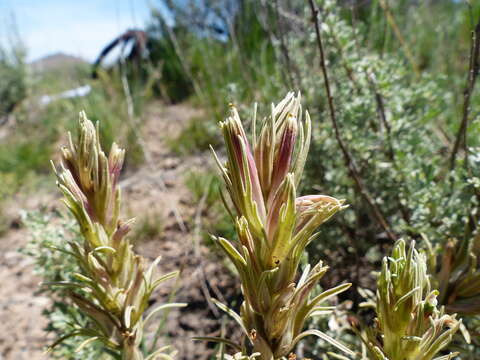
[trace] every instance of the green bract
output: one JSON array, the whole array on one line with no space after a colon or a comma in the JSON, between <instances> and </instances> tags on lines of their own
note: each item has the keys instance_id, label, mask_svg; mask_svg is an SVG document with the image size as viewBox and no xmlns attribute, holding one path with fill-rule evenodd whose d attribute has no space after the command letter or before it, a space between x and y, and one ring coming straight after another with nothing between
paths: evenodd
<instances>
[{"instance_id":1,"label":"green bract","mask_svg":"<svg viewBox=\"0 0 480 360\"><path fill-rule=\"evenodd\" d=\"M126 236L130 230L133 220L124 221L120 219L120 189L117 182L122 167L125 152L113 143L109 156L106 156L101 148L98 130L82 111L80 115L79 137L76 143L69 135L69 146L62 149L62 162L60 170L55 170L59 186L65 197L63 201L78 222L84 241L80 243L74 242L69 243L71 250L66 252L78 263L81 271L73 275L78 282L63 282L51 284L68 287L71 300L92 320L91 327L78 329L58 340L56 344L71 336L84 336L88 338L81 346L97 340L102 341L110 349L120 351L124 360L136 360L145 359L139 348L143 334L143 327L150 317L144 317L150 296L156 287L165 280L177 276L177 271L158 277L154 276L155 268L161 258L157 259L146 269L143 258L135 254ZM167 304L153 310L152 313L169 306L184 306L184 304ZM153 359L156 352L147 357Z\"/></svg>"},{"instance_id":2,"label":"green bract","mask_svg":"<svg viewBox=\"0 0 480 360\"><path fill-rule=\"evenodd\" d=\"M227 160L224 164L216 157L233 205L232 216L235 222L239 242L235 245L223 238L217 239L221 247L236 267L240 277L244 299L239 316L223 305L219 305L234 316L249 339L250 347L235 346L246 354L258 351L260 359L278 359L288 355L299 340L308 335L316 335L350 354L350 350L325 334L317 330L302 332L306 319L319 310L332 311L331 307L320 306L329 298L349 288L351 284L342 284L311 299L310 293L329 268L320 262L313 267L307 266L297 282L299 263L306 246L315 238L317 227L343 208L343 202L332 197L321 195L297 196L297 189L309 148L311 124L308 111L303 119L299 96L289 93L278 105L272 105L271 115L265 119L257 139L254 119L252 145L248 140L235 107L231 106L231 115L220 124L224 137L227 153Z\"/></svg>"},{"instance_id":3,"label":"green bract","mask_svg":"<svg viewBox=\"0 0 480 360\"><path fill-rule=\"evenodd\" d=\"M428 276L425 256L417 252L413 241L407 253L404 240L399 240L394 246L391 257L384 257L382 270L378 282L376 308L377 316L375 329L367 329L365 342L367 346L371 360L425 360L440 359L445 360L453 358L457 353L436 357L442 349L448 345L462 323L456 319L456 315L445 314L443 308L437 309L438 290L431 290Z\"/></svg>"}]
</instances>

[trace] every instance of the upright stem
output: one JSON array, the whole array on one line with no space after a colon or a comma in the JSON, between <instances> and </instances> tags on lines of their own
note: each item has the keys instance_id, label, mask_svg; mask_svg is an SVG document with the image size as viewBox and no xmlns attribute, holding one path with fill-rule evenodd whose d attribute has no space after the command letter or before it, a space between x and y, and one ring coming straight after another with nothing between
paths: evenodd
<instances>
[{"instance_id":1,"label":"upright stem","mask_svg":"<svg viewBox=\"0 0 480 360\"><path fill-rule=\"evenodd\" d=\"M380 209L371 196L365 186L361 178L354 162L353 158L348 149L341 136L336 116L335 108L331 92L328 74L326 66L324 50L318 19L318 10L315 5L313 0L309 0L311 10L316 33L317 43L320 53L320 65L324 80L328 103L330 118L335 132L335 136L343 154L346 165L357 188L365 200L372 209L374 217L386 233L390 240L396 241L396 236L391 229Z\"/></svg>"},{"instance_id":2,"label":"upright stem","mask_svg":"<svg viewBox=\"0 0 480 360\"><path fill-rule=\"evenodd\" d=\"M480 67L480 19L472 33L472 41L471 45L469 67L466 86L464 90L464 98L461 124L456 137L450 160L450 169L454 170L456 163L456 157L460 147L463 144L467 158L467 131L470 109L470 102L472 93L473 93Z\"/></svg>"}]
</instances>

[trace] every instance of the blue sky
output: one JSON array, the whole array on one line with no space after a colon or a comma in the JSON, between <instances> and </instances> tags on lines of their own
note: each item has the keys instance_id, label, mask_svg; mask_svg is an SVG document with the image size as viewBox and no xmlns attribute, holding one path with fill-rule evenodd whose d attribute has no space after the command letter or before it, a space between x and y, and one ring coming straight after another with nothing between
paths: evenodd
<instances>
[{"instance_id":1,"label":"blue sky","mask_svg":"<svg viewBox=\"0 0 480 360\"><path fill-rule=\"evenodd\" d=\"M94 60L104 46L117 35L129 28L143 28L149 18L150 6L160 7L160 0L20 0L0 0L0 39L11 33L12 15L16 23L20 36L27 48L29 61L35 60L51 53L60 52L78 56L90 61Z\"/></svg>"}]
</instances>

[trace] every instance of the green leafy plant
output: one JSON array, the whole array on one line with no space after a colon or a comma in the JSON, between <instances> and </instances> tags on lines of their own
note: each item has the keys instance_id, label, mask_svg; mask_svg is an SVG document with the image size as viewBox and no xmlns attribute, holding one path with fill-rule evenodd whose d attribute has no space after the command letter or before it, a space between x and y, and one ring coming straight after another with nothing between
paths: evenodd
<instances>
[{"instance_id":1,"label":"green leafy plant","mask_svg":"<svg viewBox=\"0 0 480 360\"><path fill-rule=\"evenodd\" d=\"M129 360L163 358L169 358L168 353L163 353L168 347L156 349L145 357L141 349L143 337L143 328L156 312L169 307L184 306L186 304L173 303L161 305L145 316L151 294L162 282L177 276L178 272L174 272L158 277L154 273L159 257L146 269L144 259L135 254L129 241L126 237L134 220L124 221L120 219L120 209L121 201L118 181L124 158L124 151L113 142L108 158L103 151L100 144L98 129L81 112L78 139L75 143L69 135L69 146L62 148L62 163L59 170L55 170L59 186L65 197L63 201L79 224L83 242L69 242L70 250L61 250L78 264L79 271L73 274L74 281L61 281L50 283L51 286L61 286L66 288L71 299L82 312L90 318L89 327L78 328L58 340L53 346L62 341L73 336L83 336L88 338L79 346L82 347L93 341L100 341L109 349L120 354L122 359Z\"/></svg>"},{"instance_id":2,"label":"green leafy plant","mask_svg":"<svg viewBox=\"0 0 480 360\"><path fill-rule=\"evenodd\" d=\"M215 239L235 266L240 278L244 300L239 315L218 302L219 307L232 315L242 328L248 340L246 347L224 339L209 339L228 343L244 355L258 354L259 359L278 359L288 356L298 342L307 335L315 335L349 354L353 352L319 330L302 331L306 320L311 316L327 314L332 311L331 307L320 305L325 301L349 288L350 284L343 284L310 298L310 293L329 268L321 262L312 267L306 265L300 278L296 281L300 261L307 245L316 237L316 228L344 207L343 202L329 196L313 195L298 197L296 193L308 151L310 139L310 117L306 111L304 121L299 97L290 92L278 105L272 106L271 115L264 120L258 138L255 130L256 114L253 119L252 145L250 145L235 107L231 105L231 114L221 125L227 152L227 160L225 165L216 157L233 206L225 205L229 210L234 221L238 239L237 245L223 238Z\"/></svg>"},{"instance_id":3,"label":"green leafy plant","mask_svg":"<svg viewBox=\"0 0 480 360\"><path fill-rule=\"evenodd\" d=\"M13 33L12 36L10 45L6 45L4 41L0 44L0 76L2 79L0 86L0 124L2 124L5 116L9 115L21 101L25 99L27 95L27 67L25 61L26 53L25 48L21 42L18 34ZM10 32L14 28L10 27Z\"/></svg>"},{"instance_id":4,"label":"green leafy plant","mask_svg":"<svg viewBox=\"0 0 480 360\"><path fill-rule=\"evenodd\" d=\"M399 240L393 248L391 257L385 257L383 261L382 270L377 283L376 315L375 328L367 329L365 342L368 350L370 360L433 360L447 360L459 354L455 352L440 357L439 353L451 342L453 336L459 329L461 322L453 315L446 314L443 307L438 310L437 303L438 290L432 290L427 271L426 256L416 251L414 241L407 252L404 240Z\"/></svg>"},{"instance_id":5,"label":"green leafy plant","mask_svg":"<svg viewBox=\"0 0 480 360\"><path fill-rule=\"evenodd\" d=\"M29 231L31 238L27 245L20 249L21 252L33 258L35 266L34 271L46 283L62 281L75 281L74 274L80 271L79 265L64 253L69 250L68 241L81 242L81 237L75 220L68 216L63 216L59 213L45 213L37 211L35 212L27 212L22 214L22 222ZM59 337L74 330L88 325L89 318L72 304L65 302L62 288L54 287L42 287L40 293L47 295L52 299L51 305L42 312L48 320L46 331L55 333ZM64 340L62 343L51 349L50 356L57 359L80 359L97 360L111 357L105 353L105 348L98 342L90 344L87 348L79 348L84 340L80 337L73 337ZM52 249L59 249L59 251L52 251Z\"/></svg>"}]
</instances>

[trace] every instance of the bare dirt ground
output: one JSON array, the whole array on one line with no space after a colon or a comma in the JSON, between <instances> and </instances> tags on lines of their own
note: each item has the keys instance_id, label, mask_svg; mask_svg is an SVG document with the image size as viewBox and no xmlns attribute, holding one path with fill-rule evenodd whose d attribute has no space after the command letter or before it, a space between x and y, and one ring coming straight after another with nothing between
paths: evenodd
<instances>
[{"instance_id":1,"label":"bare dirt ground","mask_svg":"<svg viewBox=\"0 0 480 360\"><path fill-rule=\"evenodd\" d=\"M147 214L157 217L163 229L160 235L137 244L137 251L150 261L162 254L159 271L163 273L181 269L180 281L162 285L154 298L154 302L165 302L174 287L175 295L172 301L189 303L188 307L170 312L161 340L162 344L171 343L177 348L179 359L207 359L212 353L212 347L204 343L191 341L193 335L218 335L223 316L208 300L212 296L228 302L237 297L239 290L229 271L225 269L217 251L203 244L200 237L203 212L197 204L193 204L191 195L184 185L184 174L195 169L216 171L208 153L181 157L171 152L166 144L166 139L175 136L199 111L185 104L168 106L154 104L147 109L145 125L142 129L142 137L150 160L137 169L126 171L122 179L124 212L126 217L133 216L140 219ZM25 245L29 238L28 230L19 225L18 214L8 209L12 220L12 227L0 240L0 360L49 359L44 353L45 346L52 342L55 336L44 331L47 322L41 312L50 305L50 298L37 293L41 279L32 274L33 266L32 259L18 252L19 248ZM37 209L41 206L48 208L61 207L58 194L36 194L27 201L19 196L12 200L12 209L17 209L19 205L28 210ZM234 331L227 326L227 332Z\"/></svg>"}]
</instances>

